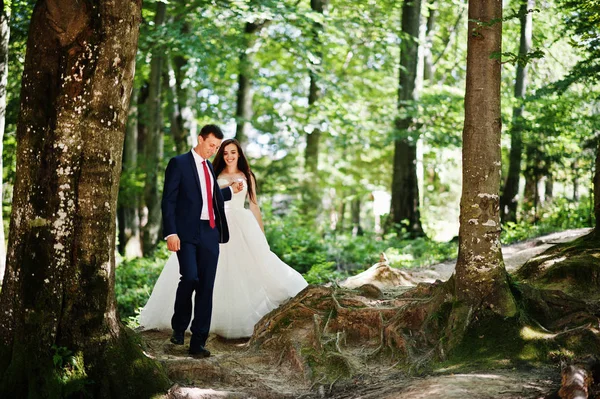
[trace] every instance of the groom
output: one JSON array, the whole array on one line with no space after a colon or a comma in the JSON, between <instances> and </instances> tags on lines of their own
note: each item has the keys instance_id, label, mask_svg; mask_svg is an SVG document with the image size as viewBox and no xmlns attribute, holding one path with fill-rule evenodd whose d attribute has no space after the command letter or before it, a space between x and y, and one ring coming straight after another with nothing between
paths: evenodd
<instances>
[{"instance_id":1,"label":"groom","mask_svg":"<svg viewBox=\"0 0 600 399\"><path fill-rule=\"evenodd\" d=\"M204 347L208 337L211 319L213 289L219 252L219 244L229 241L229 233L224 210L224 201L231 200L232 192L242 191L239 184L220 190L212 165L207 159L216 154L224 135L217 125L206 125L201 129L196 147L189 152L171 159L166 169L162 201L163 231L169 251L177 251L181 277L177 288L173 316L171 322L173 331L171 342L178 345L184 345L184 334L190 323L192 316L192 295L195 291L194 317L190 327L192 334L189 350L190 356L202 358L210 356L210 352Z\"/></svg>"}]
</instances>

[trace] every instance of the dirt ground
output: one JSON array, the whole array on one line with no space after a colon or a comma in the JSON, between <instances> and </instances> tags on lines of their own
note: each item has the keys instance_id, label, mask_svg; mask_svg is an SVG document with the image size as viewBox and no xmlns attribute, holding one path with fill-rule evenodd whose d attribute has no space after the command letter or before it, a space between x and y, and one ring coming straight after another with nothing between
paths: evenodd
<instances>
[{"instance_id":1,"label":"dirt ground","mask_svg":"<svg viewBox=\"0 0 600 399\"><path fill-rule=\"evenodd\" d=\"M236 399L240 398L275 399L299 398L308 399L328 398L335 399L423 399L427 398L460 399L466 398L479 399L515 399L552 398L560 384L560 372L557 366L526 370L482 370L466 374L453 374L451 370L440 370L435 374L421 377L407 376L392 365L380 365L364 364L359 367L360 372L349 381L311 381L299 370L293 368L280 357L276 358L272 354L249 348L245 340L227 340L211 335L207 344L212 353L211 358L199 360L187 356L187 346L174 346L169 341L170 331L144 331L142 335L148 355L160 361L172 381L177 381L163 398L216 399ZM576 229L552 234L502 248L507 270L514 270L526 261L556 243L570 241L587 233L589 229ZM426 269L420 269L409 272L414 282L444 281L451 276L455 264L452 260Z\"/></svg>"}]
</instances>

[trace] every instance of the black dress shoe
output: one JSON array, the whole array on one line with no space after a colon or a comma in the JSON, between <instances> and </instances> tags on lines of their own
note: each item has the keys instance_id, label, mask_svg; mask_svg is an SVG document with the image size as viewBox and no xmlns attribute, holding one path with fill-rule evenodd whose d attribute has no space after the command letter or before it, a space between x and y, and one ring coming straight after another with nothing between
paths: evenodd
<instances>
[{"instance_id":1,"label":"black dress shoe","mask_svg":"<svg viewBox=\"0 0 600 399\"><path fill-rule=\"evenodd\" d=\"M202 346L193 349L191 347L188 353L191 357L196 358L205 358L209 357L211 353L206 349Z\"/></svg>"},{"instance_id":2,"label":"black dress shoe","mask_svg":"<svg viewBox=\"0 0 600 399\"><path fill-rule=\"evenodd\" d=\"M183 345L184 343L184 333L182 332L173 331L173 333L170 339L170 342L176 345Z\"/></svg>"}]
</instances>

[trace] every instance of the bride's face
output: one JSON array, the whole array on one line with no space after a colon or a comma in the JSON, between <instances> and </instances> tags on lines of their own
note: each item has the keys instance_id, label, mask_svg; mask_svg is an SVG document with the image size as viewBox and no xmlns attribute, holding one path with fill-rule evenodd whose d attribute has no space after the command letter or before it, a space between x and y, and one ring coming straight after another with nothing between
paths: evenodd
<instances>
[{"instance_id":1,"label":"bride's face","mask_svg":"<svg viewBox=\"0 0 600 399\"><path fill-rule=\"evenodd\" d=\"M237 166L237 162L239 158L238 148L237 147L234 143L231 143L225 147L223 153L223 158L225 162L228 166L232 166L233 165Z\"/></svg>"}]
</instances>

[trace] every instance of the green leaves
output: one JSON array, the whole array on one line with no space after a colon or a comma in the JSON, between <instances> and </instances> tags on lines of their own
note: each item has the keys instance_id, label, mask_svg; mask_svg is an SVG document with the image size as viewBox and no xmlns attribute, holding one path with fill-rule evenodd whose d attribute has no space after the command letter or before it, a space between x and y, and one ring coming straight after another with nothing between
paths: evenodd
<instances>
[{"instance_id":1,"label":"green leaves","mask_svg":"<svg viewBox=\"0 0 600 399\"><path fill-rule=\"evenodd\" d=\"M503 64L507 63L516 64L523 67L530 63L533 59L540 59L544 57L544 52L538 48L534 50L524 54L517 54L510 52L494 52L490 55L490 59L497 59Z\"/></svg>"}]
</instances>

